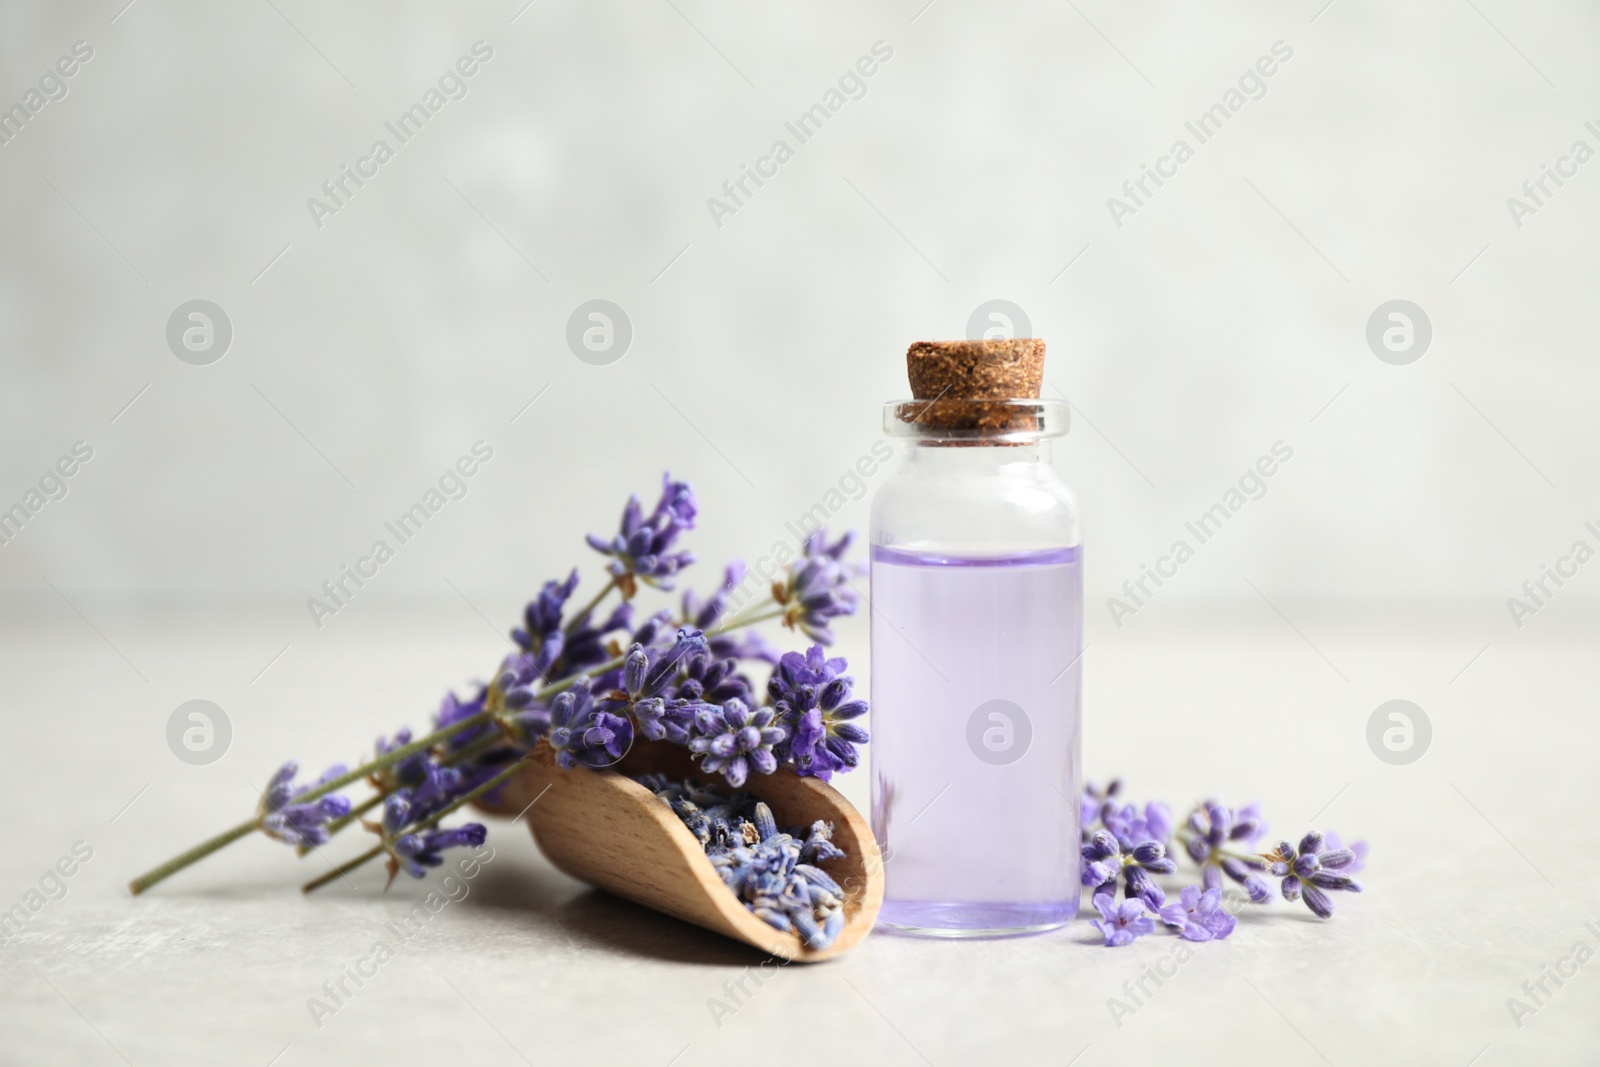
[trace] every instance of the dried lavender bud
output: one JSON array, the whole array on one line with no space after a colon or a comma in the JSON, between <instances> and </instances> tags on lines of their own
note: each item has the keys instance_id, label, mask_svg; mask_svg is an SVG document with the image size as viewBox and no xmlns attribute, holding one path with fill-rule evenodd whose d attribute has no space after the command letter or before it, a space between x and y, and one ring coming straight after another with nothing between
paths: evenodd
<instances>
[{"instance_id":1,"label":"dried lavender bud","mask_svg":"<svg viewBox=\"0 0 1600 1067\"><path fill-rule=\"evenodd\" d=\"M840 857L845 854L831 842L832 827L820 819L807 830L781 830L769 806L740 791L726 798L706 786L670 783L661 775L648 775L635 779L666 801L693 832L698 821L726 828L725 840L718 840L716 834L696 835L721 878L752 913L778 930L797 932L808 946L818 950L832 944L842 929L845 892L832 877L809 861ZM711 803L704 809L688 798L691 794Z\"/></svg>"}]
</instances>

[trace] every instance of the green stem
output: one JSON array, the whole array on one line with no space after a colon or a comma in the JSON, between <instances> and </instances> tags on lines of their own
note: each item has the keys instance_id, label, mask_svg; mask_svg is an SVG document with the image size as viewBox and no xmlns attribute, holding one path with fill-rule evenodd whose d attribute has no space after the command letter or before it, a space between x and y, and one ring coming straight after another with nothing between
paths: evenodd
<instances>
[{"instance_id":1,"label":"green stem","mask_svg":"<svg viewBox=\"0 0 1600 1067\"><path fill-rule=\"evenodd\" d=\"M307 894L336 879L343 876L384 853L384 844L380 843L355 858L340 865L302 886L302 893Z\"/></svg>"},{"instance_id":2,"label":"green stem","mask_svg":"<svg viewBox=\"0 0 1600 1067\"><path fill-rule=\"evenodd\" d=\"M495 776L457 799L430 817L404 829L396 837L419 832L436 826L441 820L494 789L522 770L524 761L519 759ZM308 894L318 888L356 869L385 852L391 839L385 838L380 844L309 882L302 887L302 892Z\"/></svg>"},{"instance_id":3,"label":"green stem","mask_svg":"<svg viewBox=\"0 0 1600 1067\"><path fill-rule=\"evenodd\" d=\"M598 593L574 615L564 628L565 633L570 634L588 618L609 593L613 589L617 587L617 578L613 575L606 585L600 589Z\"/></svg>"},{"instance_id":4,"label":"green stem","mask_svg":"<svg viewBox=\"0 0 1600 1067\"><path fill-rule=\"evenodd\" d=\"M133 895L137 895L175 873L249 834L257 829L257 820L253 817L213 837L166 861L130 882L129 889Z\"/></svg>"},{"instance_id":5,"label":"green stem","mask_svg":"<svg viewBox=\"0 0 1600 1067\"><path fill-rule=\"evenodd\" d=\"M733 630L743 628L761 622L784 616L785 610L782 606L762 613L754 614L746 618L736 616L721 625L705 631L705 636L709 638L722 635Z\"/></svg>"}]
</instances>

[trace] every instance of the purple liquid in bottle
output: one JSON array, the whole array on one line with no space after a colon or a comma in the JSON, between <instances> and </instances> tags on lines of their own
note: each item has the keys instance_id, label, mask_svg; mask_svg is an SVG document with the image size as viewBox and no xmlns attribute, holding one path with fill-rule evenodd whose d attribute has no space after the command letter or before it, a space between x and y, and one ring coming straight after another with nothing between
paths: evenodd
<instances>
[{"instance_id":1,"label":"purple liquid in bottle","mask_svg":"<svg viewBox=\"0 0 1600 1067\"><path fill-rule=\"evenodd\" d=\"M941 936L991 936L1032 932L1063 925L1076 915L1080 896L1080 711L1082 634L1081 547L1040 550L995 557L960 556L877 545L872 548L871 580L873 825L885 853L886 897L879 921L892 927Z\"/></svg>"}]
</instances>

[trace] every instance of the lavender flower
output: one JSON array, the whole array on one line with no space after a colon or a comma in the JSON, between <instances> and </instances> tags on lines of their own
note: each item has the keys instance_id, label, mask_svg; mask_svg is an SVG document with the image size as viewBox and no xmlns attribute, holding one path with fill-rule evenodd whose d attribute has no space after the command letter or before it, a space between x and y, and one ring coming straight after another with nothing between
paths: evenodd
<instances>
[{"instance_id":1,"label":"lavender flower","mask_svg":"<svg viewBox=\"0 0 1600 1067\"><path fill-rule=\"evenodd\" d=\"M1366 841L1360 840L1353 842L1348 846L1344 845L1340 836L1337 832L1328 832L1325 836L1324 845L1327 850L1338 851L1347 847L1354 854L1354 859L1342 868L1343 873L1354 875L1365 869L1365 861L1369 851L1369 846Z\"/></svg>"},{"instance_id":2,"label":"lavender flower","mask_svg":"<svg viewBox=\"0 0 1600 1067\"><path fill-rule=\"evenodd\" d=\"M422 781L407 790L412 821L419 821L427 818L441 810L471 788L463 772L459 768L439 766L431 761L425 766Z\"/></svg>"},{"instance_id":3,"label":"lavender flower","mask_svg":"<svg viewBox=\"0 0 1600 1067\"><path fill-rule=\"evenodd\" d=\"M527 604L524 613L524 625L512 631L512 638L532 657L527 669L547 683L551 679L589 668L610 658L604 644L607 634L630 627L633 613L632 605L624 602L599 624L595 624L587 611L564 626L563 619L565 606L579 583L578 571L575 567L563 582L547 581L536 598Z\"/></svg>"},{"instance_id":4,"label":"lavender flower","mask_svg":"<svg viewBox=\"0 0 1600 1067\"><path fill-rule=\"evenodd\" d=\"M595 624L588 613L579 616L570 623L566 634L564 651L556 667L557 675L561 676L590 669L611 658L613 654L607 647L607 636L619 631L627 631L631 625L634 608L630 602L624 602L616 607L602 622Z\"/></svg>"},{"instance_id":5,"label":"lavender flower","mask_svg":"<svg viewBox=\"0 0 1600 1067\"><path fill-rule=\"evenodd\" d=\"M1083 884L1094 888L1095 897L1105 894L1115 898L1119 876L1125 882L1125 897L1142 899L1153 911L1165 904L1165 893L1150 875L1156 874L1169 875L1176 871L1176 862L1166 855L1164 844L1153 840L1144 842L1125 852L1116 837L1110 831L1102 829L1094 832L1089 842L1081 847L1085 863L1082 874Z\"/></svg>"},{"instance_id":6,"label":"lavender flower","mask_svg":"<svg viewBox=\"0 0 1600 1067\"><path fill-rule=\"evenodd\" d=\"M854 746L869 741L868 731L854 721L867 711L866 701L851 698L853 679L840 673L848 666L843 658L827 658L821 645L813 645L804 655L794 652L784 654L769 680L768 689L779 722L789 737L779 756L792 760L799 775L828 780L833 773L858 766L860 756Z\"/></svg>"},{"instance_id":7,"label":"lavender flower","mask_svg":"<svg viewBox=\"0 0 1600 1067\"><path fill-rule=\"evenodd\" d=\"M1357 860L1352 849L1329 850L1324 848L1324 837L1320 832L1311 831L1303 837L1297 848L1281 841L1273 852L1265 854L1271 873L1282 878L1281 889L1284 899L1293 902L1302 898L1313 913L1324 919L1331 917L1335 908L1327 893L1331 891L1362 892L1362 885L1342 870Z\"/></svg>"},{"instance_id":8,"label":"lavender flower","mask_svg":"<svg viewBox=\"0 0 1600 1067\"><path fill-rule=\"evenodd\" d=\"M1209 887L1203 891L1197 886L1185 886L1180 891L1180 903L1168 905L1160 909L1159 916L1164 924L1176 930L1187 940L1200 942L1225 938L1232 933L1236 925L1236 918L1221 907L1221 889Z\"/></svg>"},{"instance_id":9,"label":"lavender flower","mask_svg":"<svg viewBox=\"0 0 1600 1067\"><path fill-rule=\"evenodd\" d=\"M680 534L693 528L698 506L689 483L673 481L664 473L662 494L651 514L645 518L637 495L631 495L623 513L618 534L608 539L591 534L586 538L591 548L613 559L607 568L628 600L636 594L638 581L665 590L673 589L670 577L695 561L693 553L672 551Z\"/></svg>"},{"instance_id":10,"label":"lavender flower","mask_svg":"<svg viewBox=\"0 0 1600 1067\"><path fill-rule=\"evenodd\" d=\"M1255 857L1228 852L1228 846L1234 844L1245 846L1258 835L1258 820L1251 816L1240 817L1232 810L1214 801L1208 801L1188 817L1185 847L1191 859L1201 866L1203 886L1207 889L1221 889L1224 875L1243 885L1254 903L1263 903L1271 897L1270 886L1258 871L1264 868L1264 862Z\"/></svg>"},{"instance_id":11,"label":"lavender flower","mask_svg":"<svg viewBox=\"0 0 1600 1067\"><path fill-rule=\"evenodd\" d=\"M719 659L709 649L692 657L684 667L684 676L673 689L679 700L702 701L719 705L731 699L738 699L748 704L756 702L750 680L739 672L739 660L731 656Z\"/></svg>"},{"instance_id":12,"label":"lavender flower","mask_svg":"<svg viewBox=\"0 0 1600 1067\"><path fill-rule=\"evenodd\" d=\"M419 805L410 790L402 789L385 798L381 825L365 824L370 829L381 834L388 857L387 864L391 883L401 869L414 878L424 877L427 868L440 866L443 861L441 851L451 847L481 845L486 838L486 829L482 824L470 823L447 829L432 828L406 833L406 827L427 819L426 801Z\"/></svg>"},{"instance_id":13,"label":"lavender flower","mask_svg":"<svg viewBox=\"0 0 1600 1067\"><path fill-rule=\"evenodd\" d=\"M381 790L391 790L403 785L415 785L423 779L430 757L426 751L419 751L384 769L373 776L375 785ZM413 736L410 728L401 728L390 743L380 736L375 743L375 753L380 757L404 747L412 741Z\"/></svg>"},{"instance_id":14,"label":"lavender flower","mask_svg":"<svg viewBox=\"0 0 1600 1067\"><path fill-rule=\"evenodd\" d=\"M1097 823L1101 823L1103 812L1109 807L1114 811L1113 800L1122 785L1120 779L1112 778L1102 791L1092 783L1085 783L1080 811L1083 839L1087 841Z\"/></svg>"},{"instance_id":15,"label":"lavender flower","mask_svg":"<svg viewBox=\"0 0 1600 1067\"><path fill-rule=\"evenodd\" d=\"M631 718L648 740L668 740L687 745L697 703L672 696L673 685L682 670L692 671L694 663L706 657L706 642L699 630L683 628L678 630L675 643L667 648L648 648L636 642L625 656L620 674L604 676L593 687L599 698L598 710L612 715Z\"/></svg>"},{"instance_id":16,"label":"lavender flower","mask_svg":"<svg viewBox=\"0 0 1600 1067\"><path fill-rule=\"evenodd\" d=\"M1141 898L1128 899L1118 904L1112 894L1101 893L1094 896L1093 903L1101 915L1101 919L1092 920L1092 924L1102 933L1106 947L1123 946L1131 943L1138 937L1151 932L1155 929L1155 923Z\"/></svg>"},{"instance_id":17,"label":"lavender flower","mask_svg":"<svg viewBox=\"0 0 1600 1067\"><path fill-rule=\"evenodd\" d=\"M752 712L741 700L730 700L719 709L709 704L700 705L695 717L695 735L689 742L690 751L699 757L702 769L711 773L721 773L734 788L742 787L751 769L761 774L770 774L776 771L778 760L772 748L786 739L786 730L774 724L774 709L763 707Z\"/></svg>"},{"instance_id":18,"label":"lavender flower","mask_svg":"<svg viewBox=\"0 0 1600 1067\"><path fill-rule=\"evenodd\" d=\"M524 611L524 626L513 630L511 636L515 642L534 656L531 666L532 671L543 676L553 667L566 647L562 619L565 604L575 590L579 580L577 568L573 568L565 582L547 581L535 599L527 604Z\"/></svg>"},{"instance_id":19,"label":"lavender flower","mask_svg":"<svg viewBox=\"0 0 1600 1067\"><path fill-rule=\"evenodd\" d=\"M1155 841L1164 844L1170 840L1173 830L1173 823L1170 810L1165 803L1157 801L1145 804L1141 810L1131 803L1119 809L1109 803L1102 809L1101 820L1104 825L1117 839L1123 851L1127 851L1146 841Z\"/></svg>"},{"instance_id":20,"label":"lavender flower","mask_svg":"<svg viewBox=\"0 0 1600 1067\"><path fill-rule=\"evenodd\" d=\"M646 650L641 644L634 644L624 661L624 685L627 698L632 701L659 695L675 682L680 671L690 671L695 660L704 657L707 651L706 641L700 630L685 627L678 630L671 648Z\"/></svg>"},{"instance_id":21,"label":"lavender flower","mask_svg":"<svg viewBox=\"0 0 1600 1067\"><path fill-rule=\"evenodd\" d=\"M800 557L789 565L785 581L774 585L773 596L784 607L783 622L786 627L799 629L813 640L825 645L832 644L834 636L828 625L831 618L853 614L857 605L857 595L849 586L850 572L840 560L854 537L848 532L832 545L827 544L824 530L818 528L806 541Z\"/></svg>"},{"instance_id":22,"label":"lavender flower","mask_svg":"<svg viewBox=\"0 0 1600 1067\"><path fill-rule=\"evenodd\" d=\"M458 700L454 693L447 693L443 699L435 719L436 729L442 729L481 713L484 709L488 695L488 688L480 686L474 696L466 701ZM451 750L458 750L487 735L493 727L485 725L454 733L446 743Z\"/></svg>"},{"instance_id":23,"label":"lavender flower","mask_svg":"<svg viewBox=\"0 0 1600 1067\"><path fill-rule=\"evenodd\" d=\"M330 837L326 824L331 820L348 814L351 807L349 799L337 794L325 796L307 803L295 803L297 798L347 773L343 765L332 766L317 781L297 788L292 782L298 771L298 764L290 759L270 779L258 805L257 822L262 831L275 839L291 845L310 847L326 844Z\"/></svg>"},{"instance_id":24,"label":"lavender flower","mask_svg":"<svg viewBox=\"0 0 1600 1067\"><path fill-rule=\"evenodd\" d=\"M1267 833L1268 827L1262 816L1260 802L1251 802L1238 809L1235 814L1236 820L1241 823L1247 822L1252 824L1252 830L1241 840L1246 844L1252 846Z\"/></svg>"},{"instance_id":25,"label":"lavender flower","mask_svg":"<svg viewBox=\"0 0 1600 1067\"><path fill-rule=\"evenodd\" d=\"M657 697L640 701L632 706L639 731L646 739L654 741L666 740L686 746L690 743L696 710L702 705L686 701L670 701Z\"/></svg>"},{"instance_id":26,"label":"lavender flower","mask_svg":"<svg viewBox=\"0 0 1600 1067\"><path fill-rule=\"evenodd\" d=\"M607 767L617 762L631 747L633 739L633 724L628 718L610 713L595 706L586 680L580 678L573 686L557 695L551 703L551 720L547 739L561 768L569 770L581 765L593 768Z\"/></svg>"},{"instance_id":27,"label":"lavender flower","mask_svg":"<svg viewBox=\"0 0 1600 1067\"><path fill-rule=\"evenodd\" d=\"M462 846L477 847L486 841L486 828L480 823L467 823L458 827L443 829L431 829L418 834L406 834L395 840L393 848L402 869L415 878L423 878L426 868L439 866L443 863L442 851L448 848Z\"/></svg>"}]
</instances>

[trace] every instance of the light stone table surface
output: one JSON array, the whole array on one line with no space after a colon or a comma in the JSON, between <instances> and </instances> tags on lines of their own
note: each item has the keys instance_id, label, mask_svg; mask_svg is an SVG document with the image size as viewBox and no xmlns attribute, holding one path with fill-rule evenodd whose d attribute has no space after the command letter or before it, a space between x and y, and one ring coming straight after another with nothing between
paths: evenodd
<instances>
[{"instance_id":1,"label":"light stone table surface","mask_svg":"<svg viewBox=\"0 0 1600 1067\"><path fill-rule=\"evenodd\" d=\"M772 968L759 986L761 956L736 944L592 890L553 871L520 825L492 825L493 859L402 945L387 928L435 886L402 878L385 894L376 867L306 899L295 888L326 865L258 837L240 843L136 900L122 888L131 875L248 814L263 778L289 754L311 769L358 756L380 730L423 724L443 686L481 674L499 653L492 632L458 603L425 611L397 608L360 628L300 638L263 673L286 639L250 622L249 608L96 609L93 627L63 606L13 605L0 632L0 674L4 679L6 845L0 852L0 904L16 905L77 842L93 856L0 947L0 1061L9 1064L617 1064L1099 1064L1575 1064L1600 1062L1600 857L1596 631L1484 629L1453 614L1281 619L1256 602L1225 617L1093 633L1086 661L1086 772L1123 774L1134 796L1162 796L1181 809L1214 791L1230 803L1261 799L1275 834L1295 837L1312 823L1373 843L1364 896L1342 896L1332 923L1281 903L1246 913L1233 937L1176 962L1177 938L1153 935L1126 949L1103 949L1084 919L1053 935L963 944L875 935L847 956L821 966ZM188 698L213 699L230 714L231 749L209 767L181 764L165 745L167 717ZM1426 709L1434 735L1425 757L1407 766L1385 764L1367 748L1367 720L1379 703L1402 696ZM382 939L400 946L333 1014L315 1020L307 1002ZM842 644L865 681L865 644L853 627ZM842 785L864 807L867 777L859 772ZM336 838L330 855L352 854L358 842ZM1514 1019L1510 997L1531 1009Z\"/></svg>"}]
</instances>

